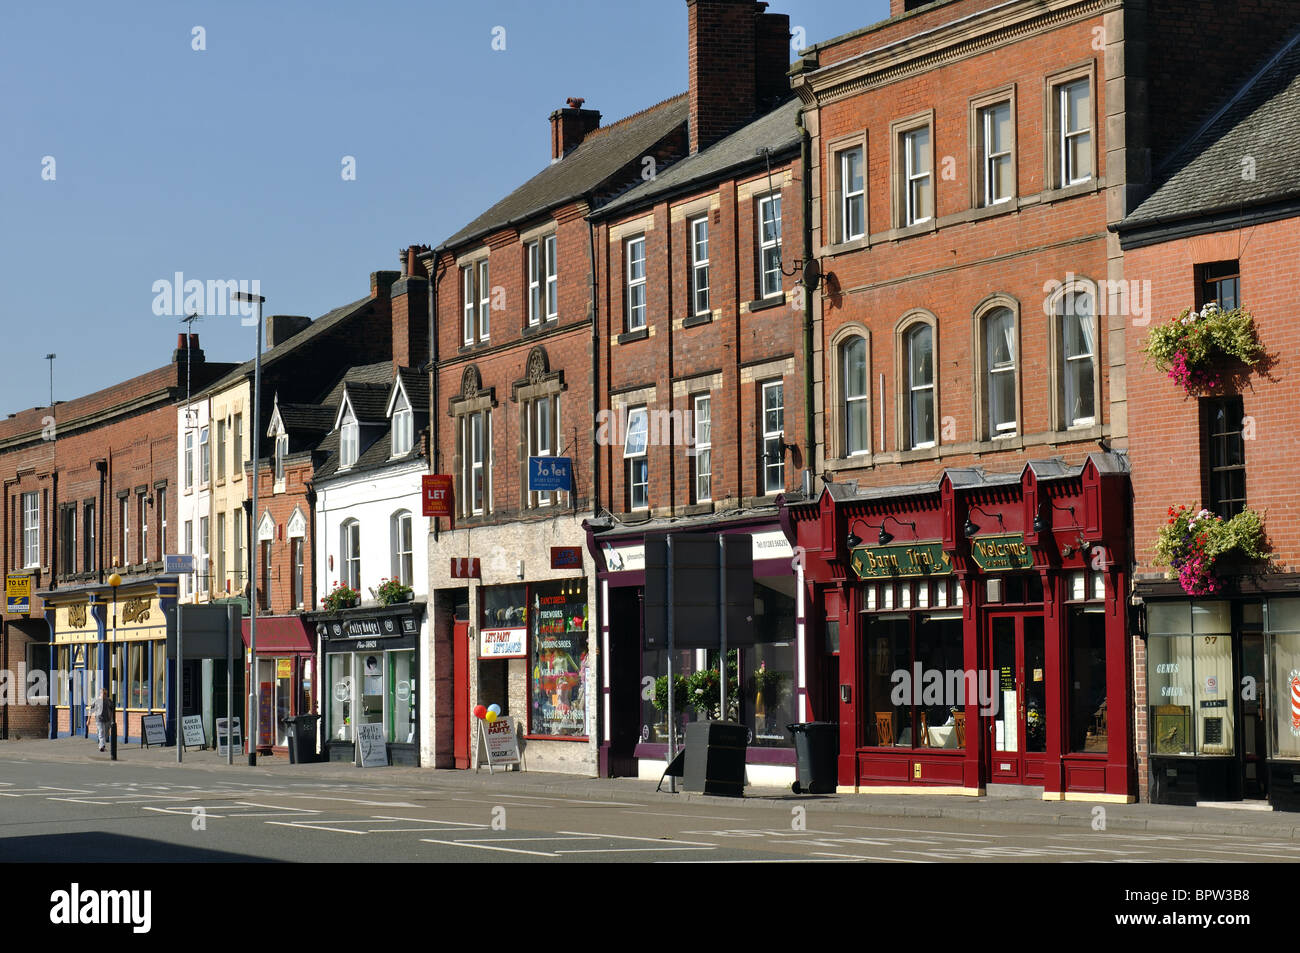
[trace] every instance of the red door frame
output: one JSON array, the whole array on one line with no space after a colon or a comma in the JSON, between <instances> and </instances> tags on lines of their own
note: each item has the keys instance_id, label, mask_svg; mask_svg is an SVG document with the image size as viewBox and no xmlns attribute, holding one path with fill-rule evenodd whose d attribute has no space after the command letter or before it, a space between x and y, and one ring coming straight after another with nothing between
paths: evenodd
<instances>
[{"instance_id":1,"label":"red door frame","mask_svg":"<svg viewBox=\"0 0 1300 953\"><path fill-rule=\"evenodd\" d=\"M1048 738L1056 728L1051 721L1052 708L1048 690L1050 671L1047 661L1047 636L1042 612L1009 609L990 611L985 614L982 635L991 678L996 694L999 715L1003 713L1000 660L994 643L994 626L999 619L1012 621L1016 691L1015 725L1017 742L1015 751L997 751L996 730L997 715L981 716L987 738L985 776L990 783L1043 784L1046 764L1051 755ZM1039 669L1042 695L1039 705L1039 714L1044 720L1044 751L1034 752L1028 751L1029 688L1034 681L1034 669ZM1027 644L1027 622L1032 619L1039 619L1038 636L1041 641L1042 655L1035 666L1030 659Z\"/></svg>"},{"instance_id":2,"label":"red door frame","mask_svg":"<svg viewBox=\"0 0 1300 953\"><path fill-rule=\"evenodd\" d=\"M454 707L453 751L456 769L468 769L470 765L469 649L469 622L457 620L453 624L453 675Z\"/></svg>"}]
</instances>

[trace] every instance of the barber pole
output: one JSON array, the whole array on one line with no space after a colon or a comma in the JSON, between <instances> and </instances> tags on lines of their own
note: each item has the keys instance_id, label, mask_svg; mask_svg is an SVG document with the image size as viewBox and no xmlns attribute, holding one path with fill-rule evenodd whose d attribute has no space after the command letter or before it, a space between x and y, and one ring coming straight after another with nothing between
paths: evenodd
<instances>
[{"instance_id":1,"label":"barber pole","mask_svg":"<svg viewBox=\"0 0 1300 953\"><path fill-rule=\"evenodd\" d=\"M1291 702L1291 733L1295 736L1300 737L1300 670L1292 670L1289 675Z\"/></svg>"}]
</instances>

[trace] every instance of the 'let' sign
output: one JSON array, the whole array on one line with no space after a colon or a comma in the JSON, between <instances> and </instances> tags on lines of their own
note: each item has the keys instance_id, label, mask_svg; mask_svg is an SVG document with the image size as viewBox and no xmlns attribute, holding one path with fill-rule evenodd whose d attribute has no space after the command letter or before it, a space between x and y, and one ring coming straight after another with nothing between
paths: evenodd
<instances>
[{"instance_id":1,"label":"'let' sign","mask_svg":"<svg viewBox=\"0 0 1300 953\"><path fill-rule=\"evenodd\" d=\"M422 480L422 515L426 517L453 517L453 500L452 479L451 475L423 475Z\"/></svg>"}]
</instances>

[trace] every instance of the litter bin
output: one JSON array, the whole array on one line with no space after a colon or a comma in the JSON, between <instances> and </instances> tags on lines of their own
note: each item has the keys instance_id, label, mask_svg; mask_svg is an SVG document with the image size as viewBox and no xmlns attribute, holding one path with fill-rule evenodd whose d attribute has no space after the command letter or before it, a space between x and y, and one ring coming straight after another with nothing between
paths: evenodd
<instances>
[{"instance_id":1,"label":"litter bin","mask_svg":"<svg viewBox=\"0 0 1300 953\"><path fill-rule=\"evenodd\" d=\"M748 729L740 724L717 721L695 721L686 725L686 753L683 778L683 790L713 795L743 797Z\"/></svg>"},{"instance_id":2,"label":"litter bin","mask_svg":"<svg viewBox=\"0 0 1300 953\"><path fill-rule=\"evenodd\" d=\"M316 750L316 725L321 716L313 714L284 717L282 722L286 728L290 764L314 763L319 759Z\"/></svg>"},{"instance_id":3,"label":"litter bin","mask_svg":"<svg viewBox=\"0 0 1300 953\"><path fill-rule=\"evenodd\" d=\"M810 722L787 725L788 730L794 735L797 760L797 779L791 787L795 794L809 793L813 794L836 793L838 778L838 724L829 722Z\"/></svg>"}]
</instances>

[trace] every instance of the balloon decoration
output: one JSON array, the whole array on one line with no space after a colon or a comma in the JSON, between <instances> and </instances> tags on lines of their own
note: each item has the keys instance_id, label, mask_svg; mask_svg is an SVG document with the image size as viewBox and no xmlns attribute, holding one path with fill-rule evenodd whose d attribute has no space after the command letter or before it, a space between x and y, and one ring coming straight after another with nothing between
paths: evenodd
<instances>
[{"instance_id":1,"label":"balloon decoration","mask_svg":"<svg viewBox=\"0 0 1300 953\"><path fill-rule=\"evenodd\" d=\"M501 714L501 709L499 705L494 703L488 707L488 711L498 716Z\"/></svg>"},{"instance_id":2,"label":"balloon decoration","mask_svg":"<svg viewBox=\"0 0 1300 953\"><path fill-rule=\"evenodd\" d=\"M484 719L488 724L492 724L498 719L497 713L488 708L488 710Z\"/></svg>"},{"instance_id":3,"label":"balloon decoration","mask_svg":"<svg viewBox=\"0 0 1300 953\"><path fill-rule=\"evenodd\" d=\"M473 710L475 717L479 719L484 719L487 712L487 708L481 704L476 706Z\"/></svg>"}]
</instances>

